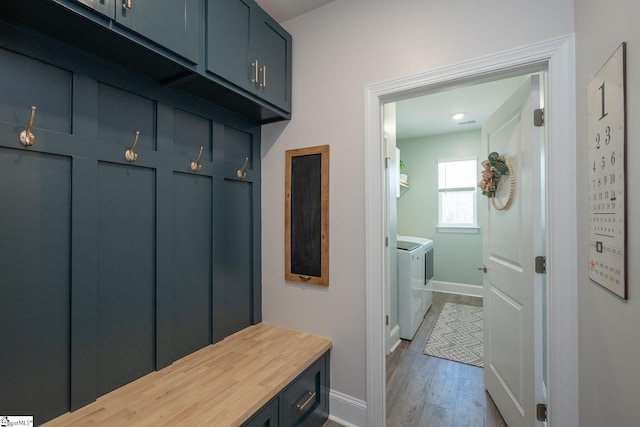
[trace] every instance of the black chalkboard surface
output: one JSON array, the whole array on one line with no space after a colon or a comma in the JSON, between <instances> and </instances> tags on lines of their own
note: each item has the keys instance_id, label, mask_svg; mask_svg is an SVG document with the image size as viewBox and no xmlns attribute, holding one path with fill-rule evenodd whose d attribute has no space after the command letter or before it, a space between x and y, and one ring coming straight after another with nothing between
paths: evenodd
<instances>
[{"instance_id":1,"label":"black chalkboard surface","mask_svg":"<svg viewBox=\"0 0 640 427\"><path fill-rule=\"evenodd\" d=\"M285 236L286 256L285 279L313 284L328 285L328 176L329 146L321 146L287 151L286 177Z\"/></svg>"}]
</instances>

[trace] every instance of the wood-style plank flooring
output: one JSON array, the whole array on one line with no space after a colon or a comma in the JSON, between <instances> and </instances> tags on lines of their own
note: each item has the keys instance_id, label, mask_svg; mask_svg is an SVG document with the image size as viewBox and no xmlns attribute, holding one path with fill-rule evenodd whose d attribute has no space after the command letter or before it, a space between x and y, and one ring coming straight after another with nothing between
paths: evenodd
<instances>
[{"instance_id":1,"label":"wood-style plank flooring","mask_svg":"<svg viewBox=\"0 0 640 427\"><path fill-rule=\"evenodd\" d=\"M450 302L481 306L483 301L479 298L434 292L433 303L412 342L403 340L396 350L387 357L386 365L387 387L387 427L461 427L465 426L482 427L506 427L505 423L484 387L483 370L484 369L421 354L445 302Z\"/></svg>"}]
</instances>

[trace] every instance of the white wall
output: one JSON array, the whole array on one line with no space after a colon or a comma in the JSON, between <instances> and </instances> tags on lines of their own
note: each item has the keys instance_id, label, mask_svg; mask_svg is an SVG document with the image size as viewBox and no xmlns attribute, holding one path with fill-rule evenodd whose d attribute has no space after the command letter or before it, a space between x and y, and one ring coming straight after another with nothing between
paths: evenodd
<instances>
[{"instance_id":1,"label":"white wall","mask_svg":"<svg viewBox=\"0 0 640 427\"><path fill-rule=\"evenodd\" d=\"M483 262L482 229L475 233L438 232L438 160L478 159L478 178L481 166L480 162L487 158L482 152L482 134L480 129L469 131L400 140L397 144L406 165L406 172L409 176L410 187L398 200L398 234L428 237L434 240L434 280L454 284L474 285L481 289L483 282L483 274L476 269ZM489 200L478 191L477 198L478 226L482 225ZM483 290L477 289L474 294L481 295ZM465 288L458 291L465 292ZM434 283L434 289L438 289Z\"/></svg>"},{"instance_id":2,"label":"white wall","mask_svg":"<svg viewBox=\"0 0 640 427\"><path fill-rule=\"evenodd\" d=\"M575 1L576 45L577 138L578 204L578 225L579 333L580 425L585 427L614 426L636 426L640 421L640 394L638 390L640 379L640 265L637 261L640 255L640 197L637 186L640 181L640 169L635 164L640 158L640 123L637 119L640 115L640 28L639 24L640 4L635 0L613 0L606 2L598 0ZM621 300L588 279L588 219L586 125L586 84L623 41L627 42L627 198L628 301Z\"/></svg>"},{"instance_id":3,"label":"white wall","mask_svg":"<svg viewBox=\"0 0 640 427\"><path fill-rule=\"evenodd\" d=\"M337 0L324 7L283 24L293 36L293 119L288 123L277 123L263 127L262 158L263 316L265 321L330 337L334 340L331 370L331 388L349 396L366 401L365 339L364 190L364 88L371 84L411 75L567 34L573 33L573 0L542 0L535 2L500 0L461 0L456 2L413 0ZM330 187L330 286L323 288L284 282L284 150L321 144L331 144Z\"/></svg>"}]
</instances>

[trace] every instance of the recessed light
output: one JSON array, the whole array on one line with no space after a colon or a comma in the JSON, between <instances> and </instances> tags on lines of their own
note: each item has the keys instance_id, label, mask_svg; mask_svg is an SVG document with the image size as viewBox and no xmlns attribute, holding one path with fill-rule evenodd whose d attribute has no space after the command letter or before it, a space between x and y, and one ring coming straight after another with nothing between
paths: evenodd
<instances>
[{"instance_id":1,"label":"recessed light","mask_svg":"<svg viewBox=\"0 0 640 427\"><path fill-rule=\"evenodd\" d=\"M452 118L455 120L460 120L464 118L465 116L465 114L461 112L456 113L452 114Z\"/></svg>"}]
</instances>

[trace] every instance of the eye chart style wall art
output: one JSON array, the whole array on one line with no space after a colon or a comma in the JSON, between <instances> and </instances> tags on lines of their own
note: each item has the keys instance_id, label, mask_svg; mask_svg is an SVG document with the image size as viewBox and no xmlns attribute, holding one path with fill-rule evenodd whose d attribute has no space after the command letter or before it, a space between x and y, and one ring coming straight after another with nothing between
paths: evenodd
<instances>
[{"instance_id":1,"label":"eye chart style wall art","mask_svg":"<svg viewBox=\"0 0 640 427\"><path fill-rule=\"evenodd\" d=\"M627 298L626 270L626 235L625 150L626 142L625 97L625 50L626 46L623 42L587 85L587 109L589 198L589 278L622 298Z\"/></svg>"}]
</instances>

